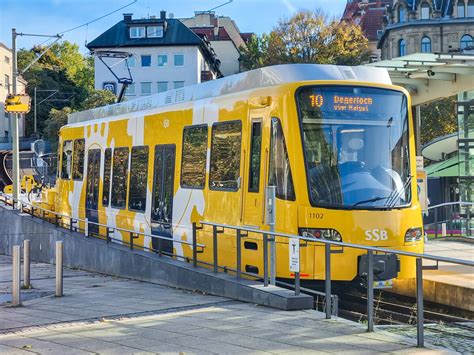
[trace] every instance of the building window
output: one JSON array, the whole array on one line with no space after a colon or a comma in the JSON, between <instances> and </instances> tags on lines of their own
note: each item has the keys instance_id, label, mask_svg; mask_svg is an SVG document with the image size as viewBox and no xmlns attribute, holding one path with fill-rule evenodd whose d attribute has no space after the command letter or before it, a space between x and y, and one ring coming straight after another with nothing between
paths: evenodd
<instances>
[{"instance_id":1,"label":"building window","mask_svg":"<svg viewBox=\"0 0 474 355\"><path fill-rule=\"evenodd\" d=\"M144 67L151 67L151 55L141 55L141 66Z\"/></svg>"},{"instance_id":2,"label":"building window","mask_svg":"<svg viewBox=\"0 0 474 355\"><path fill-rule=\"evenodd\" d=\"M130 38L144 38L145 36L145 27L130 27Z\"/></svg>"},{"instance_id":3,"label":"building window","mask_svg":"<svg viewBox=\"0 0 474 355\"><path fill-rule=\"evenodd\" d=\"M467 17L474 17L474 0L469 0L467 8Z\"/></svg>"},{"instance_id":4,"label":"building window","mask_svg":"<svg viewBox=\"0 0 474 355\"><path fill-rule=\"evenodd\" d=\"M422 4L421 9L421 19L425 20L430 18L430 9L429 4L425 2L425 3Z\"/></svg>"},{"instance_id":5,"label":"building window","mask_svg":"<svg viewBox=\"0 0 474 355\"><path fill-rule=\"evenodd\" d=\"M108 207L109 206L110 196L110 184L111 174L112 166L111 168L112 158L112 152L111 148L107 148L105 151L104 169L103 182L103 194L102 203L104 207Z\"/></svg>"},{"instance_id":6,"label":"building window","mask_svg":"<svg viewBox=\"0 0 474 355\"><path fill-rule=\"evenodd\" d=\"M269 186L276 186L276 197L280 199L295 201L295 193L293 184L290 164L286 145L280 120L277 118L272 118L271 130L270 147L269 179L268 182Z\"/></svg>"},{"instance_id":7,"label":"building window","mask_svg":"<svg viewBox=\"0 0 474 355\"><path fill-rule=\"evenodd\" d=\"M164 55L158 55L158 67L163 67L167 65L168 61L168 57L165 53Z\"/></svg>"},{"instance_id":8,"label":"building window","mask_svg":"<svg viewBox=\"0 0 474 355\"><path fill-rule=\"evenodd\" d=\"M124 67L127 68L127 67L132 68L136 66L136 57L134 56L130 56L132 57L128 57L124 62Z\"/></svg>"},{"instance_id":9,"label":"building window","mask_svg":"<svg viewBox=\"0 0 474 355\"><path fill-rule=\"evenodd\" d=\"M5 56L5 63L8 64L10 63L10 58L7 56Z\"/></svg>"},{"instance_id":10,"label":"building window","mask_svg":"<svg viewBox=\"0 0 474 355\"><path fill-rule=\"evenodd\" d=\"M136 87L134 83L128 85L125 93L126 96L132 96L136 94Z\"/></svg>"},{"instance_id":11,"label":"building window","mask_svg":"<svg viewBox=\"0 0 474 355\"><path fill-rule=\"evenodd\" d=\"M78 139L74 141L73 167L73 171L72 176L74 180L83 180L84 170L84 158L85 144L85 140L83 139Z\"/></svg>"},{"instance_id":12,"label":"building window","mask_svg":"<svg viewBox=\"0 0 474 355\"><path fill-rule=\"evenodd\" d=\"M405 22L406 20L406 12L404 7L402 6L401 5L398 9L398 22L401 23Z\"/></svg>"},{"instance_id":13,"label":"building window","mask_svg":"<svg viewBox=\"0 0 474 355\"><path fill-rule=\"evenodd\" d=\"M465 16L465 7L464 0L460 0L458 1L457 10L457 17L460 18L464 18Z\"/></svg>"},{"instance_id":14,"label":"building window","mask_svg":"<svg viewBox=\"0 0 474 355\"><path fill-rule=\"evenodd\" d=\"M158 90L157 92L160 93L160 92L164 92L168 90L168 82L157 82Z\"/></svg>"},{"instance_id":15,"label":"building window","mask_svg":"<svg viewBox=\"0 0 474 355\"><path fill-rule=\"evenodd\" d=\"M407 54L406 51L406 41L404 39L400 39L399 42L399 46L398 44L399 50L399 56L405 56Z\"/></svg>"},{"instance_id":16,"label":"building window","mask_svg":"<svg viewBox=\"0 0 474 355\"><path fill-rule=\"evenodd\" d=\"M126 146L122 148L118 148L114 149L113 162L112 191L111 202L112 207L121 209L125 207L127 193L128 187L128 168L129 150Z\"/></svg>"},{"instance_id":17,"label":"building window","mask_svg":"<svg viewBox=\"0 0 474 355\"><path fill-rule=\"evenodd\" d=\"M431 41L429 37L426 36L422 38L421 43L421 52L424 53L431 53Z\"/></svg>"},{"instance_id":18,"label":"building window","mask_svg":"<svg viewBox=\"0 0 474 355\"><path fill-rule=\"evenodd\" d=\"M183 144L182 155L181 178L181 187L186 188L203 189L205 185L207 154L208 133L208 129L207 125L200 125L198 126L193 126L185 127L183 131Z\"/></svg>"},{"instance_id":19,"label":"building window","mask_svg":"<svg viewBox=\"0 0 474 355\"><path fill-rule=\"evenodd\" d=\"M210 161L210 165L209 186L211 190L216 190L237 191L239 187L240 166L241 148L241 121L232 121L234 122L215 123L212 128L211 154Z\"/></svg>"},{"instance_id":20,"label":"building window","mask_svg":"<svg viewBox=\"0 0 474 355\"><path fill-rule=\"evenodd\" d=\"M150 26L148 27L147 28L147 37L150 38L159 38L163 37L163 26Z\"/></svg>"},{"instance_id":21,"label":"building window","mask_svg":"<svg viewBox=\"0 0 474 355\"><path fill-rule=\"evenodd\" d=\"M474 46L474 44L472 36L466 34L466 35L463 36L460 41L460 48L463 49L473 46Z\"/></svg>"},{"instance_id":22,"label":"building window","mask_svg":"<svg viewBox=\"0 0 474 355\"><path fill-rule=\"evenodd\" d=\"M174 66L184 66L184 55L182 54L175 54L174 57Z\"/></svg>"},{"instance_id":23,"label":"building window","mask_svg":"<svg viewBox=\"0 0 474 355\"><path fill-rule=\"evenodd\" d=\"M66 140L68 141L64 141L62 148L61 178L69 180L71 178L72 168L72 166L73 144L71 140Z\"/></svg>"},{"instance_id":24,"label":"building window","mask_svg":"<svg viewBox=\"0 0 474 355\"><path fill-rule=\"evenodd\" d=\"M145 211L146 204L147 188L148 166L148 161L149 151L148 146L143 146L139 147L133 147L131 155L130 179L129 202L129 210L140 211Z\"/></svg>"},{"instance_id":25,"label":"building window","mask_svg":"<svg viewBox=\"0 0 474 355\"><path fill-rule=\"evenodd\" d=\"M151 95L152 91L152 83L150 82L141 82L141 95Z\"/></svg>"},{"instance_id":26,"label":"building window","mask_svg":"<svg viewBox=\"0 0 474 355\"><path fill-rule=\"evenodd\" d=\"M8 93L11 90L9 90L10 88L10 79L9 75L5 74L5 87Z\"/></svg>"},{"instance_id":27,"label":"building window","mask_svg":"<svg viewBox=\"0 0 474 355\"><path fill-rule=\"evenodd\" d=\"M178 89L184 87L185 82L183 81L175 81L173 82L174 86L174 89Z\"/></svg>"}]
</instances>

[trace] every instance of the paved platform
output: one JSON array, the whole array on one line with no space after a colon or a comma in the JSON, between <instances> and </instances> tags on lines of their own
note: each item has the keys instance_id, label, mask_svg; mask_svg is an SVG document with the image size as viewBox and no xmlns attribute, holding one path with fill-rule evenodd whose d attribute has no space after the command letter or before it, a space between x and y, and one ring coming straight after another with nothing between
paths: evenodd
<instances>
[{"instance_id":1,"label":"paved platform","mask_svg":"<svg viewBox=\"0 0 474 355\"><path fill-rule=\"evenodd\" d=\"M415 349L415 339L383 331L368 334L364 325L340 319L326 320L323 314L314 310L284 311L214 296L189 292L169 287L70 269L65 270L64 288L65 296L61 298L54 297L54 265L33 263L31 269L33 290L23 292L24 298L23 307L12 308L8 302L11 283L11 257L0 256L0 353L48 353L52 354L113 353L127 354L132 353L326 353L374 354L384 352L409 353L428 352L449 353L429 345L424 349Z\"/></svg>"},{"instance_id":2,"label":"paved platform","mask_svg":"<svg viewBox=\"0 0 474 355\"><path fill-rule=\"evenodd\" d=\"M423 270L425 300L427 300L446 305L468 310L474 312L474 268L466 266L444 263L439 263L439 270ZM425 245L425 253L445 257L474 261L474 242L460 240L456 241L451 239L445 239L429 240ZM403 280L396 283L394 290L396 293L413 296L415 295L415 283L413 279L411 280ZM435 261L424 260L422 265L431 266L436 265Z\"/></svg>"}]
</instances>

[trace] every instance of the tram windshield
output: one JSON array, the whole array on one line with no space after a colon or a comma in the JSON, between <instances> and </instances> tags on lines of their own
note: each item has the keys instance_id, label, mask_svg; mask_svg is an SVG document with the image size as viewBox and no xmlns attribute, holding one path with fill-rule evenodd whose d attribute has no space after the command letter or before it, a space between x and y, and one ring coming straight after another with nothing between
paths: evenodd
<instances>
[{"instance_id":1,"label":"tram windshield","mask_svg":"<svg viewBox=\"0 0 474 355\"><path fill-rule=\"evenodd\" d=\"M397 208L408 205L411 199L410 182L411 181L408 144L408 114L407 99L403 93L387 89L347 86L312 86L299 89L296 95L301 125L309 191L312 204L316 206L340 208L381 209Z\"/></svg>"}]
</instances>

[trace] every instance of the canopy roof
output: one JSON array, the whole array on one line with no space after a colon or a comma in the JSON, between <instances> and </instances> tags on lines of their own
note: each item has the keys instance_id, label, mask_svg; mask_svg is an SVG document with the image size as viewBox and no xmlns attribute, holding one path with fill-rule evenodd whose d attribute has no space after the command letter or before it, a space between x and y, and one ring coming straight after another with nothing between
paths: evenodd
<instances>
[{"instance_id":1,"label":"canopy roof","mask_svg":"<svg viewBox=\"0 0 474 355\"><path fill-rule=\"evenodd\" d=\"M425 167L426 172L428 177L459 177L460 173L459 168L459 158L457 154L456 155L446 160L432 164Z\"/></svg>"},{"instance_id":2,"label":"canopy roof","mask_svg":"<svg viewBox=\"0 0 474 355\"><path fill-rule=\"evenodd\" d=\"M388 60L367 64L368 66L386 68L389 72L393 84L403 86L411 93L413 105L418 105L445 97L451 96L464 91L474 90L474 55L467 53L417 53Z\"/></svg>"},{"instance_id":3,"label":"canopy roof","mask_svg":"<svg viewBox=\"0 0 474 355\"><path fill-rule=\"evenodd\" d=\"M426 158L433 161L439 161L443 160L444 156L452 153L458 149L458 133L456 132L451 134L440 137L433 140L422 147L422 155Z\"/></svg>"}]
</instances>

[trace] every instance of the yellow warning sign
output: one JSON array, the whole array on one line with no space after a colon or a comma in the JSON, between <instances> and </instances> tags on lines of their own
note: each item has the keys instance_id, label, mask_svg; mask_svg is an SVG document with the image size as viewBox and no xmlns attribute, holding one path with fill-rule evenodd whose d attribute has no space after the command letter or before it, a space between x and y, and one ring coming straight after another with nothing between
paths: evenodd
<instances>
[{"instance_id":1,"label":"yellow warning sign","mask_svg":"<svg viewBox=\"0 0 474 355\"><path fill-rule=\"evenodd\" d=\"M27 113L30 111L31 105L31 98L27 95L22 95L18 94L16 95L10 95L12 94L8 95L5 101L5 111L9 113Z\"/></svg>"}]
</instances>

